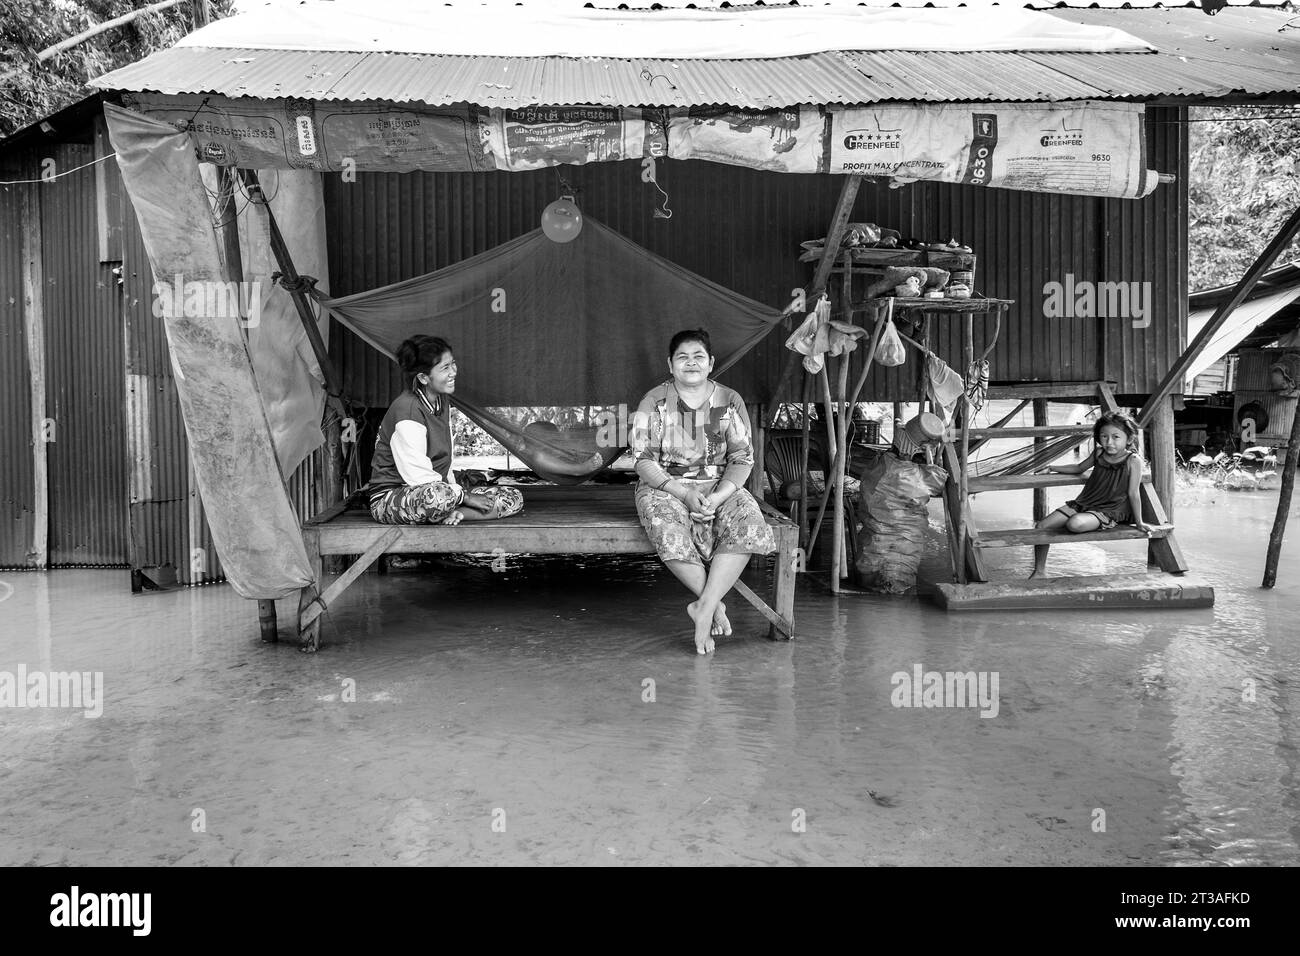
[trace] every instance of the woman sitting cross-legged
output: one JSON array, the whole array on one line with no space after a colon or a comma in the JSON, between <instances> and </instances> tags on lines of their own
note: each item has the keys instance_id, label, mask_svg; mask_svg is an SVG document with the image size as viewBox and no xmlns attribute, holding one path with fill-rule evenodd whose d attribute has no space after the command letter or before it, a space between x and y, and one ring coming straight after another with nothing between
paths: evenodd
<instances>
[{"instance_id":1,"label":"woman sitting cross-legged","mask_svg":"<svg viewBox=\"0 0 1300 956\"><path fill-rule=\"evenodd\" d=\"M372 518L384 524L457 524L464 520L481 520L507 517L523 510L522 494L513 486L466 490L456 480L453 470L453 446L450 425L450 396L454 391L458 369L449 344L440 337L417 335L402 342L396 354L408 387L395 399L383 419L375 445L368 491Z\"/></svg>"},{"instance_id":2,"label":"woman sitting cross-legged","mask_svg":"<svg viewBox=\"0 0 1300 956\"><path fill-rule=\"evenodd\" d=\"M634 418L631 439L639 482L634 496L639 518L662 561L699 598L688 605L698 654L714 651L714 637L733 633L722 599L742 573L752 554L769 554L776 550L775 540L753 496L743 488L752 470L753 458L749 421L742 398L734 391L709 379L715 363L708 334L703 328L678 332L669 343L668 363L672 378L644 395Z\"/></svg>"}]
</instances>

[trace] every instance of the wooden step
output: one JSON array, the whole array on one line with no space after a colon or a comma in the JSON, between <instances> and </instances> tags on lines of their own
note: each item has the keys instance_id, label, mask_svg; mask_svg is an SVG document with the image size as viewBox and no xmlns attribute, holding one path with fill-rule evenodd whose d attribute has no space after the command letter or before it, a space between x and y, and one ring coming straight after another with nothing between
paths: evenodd
<instances>
[{"instance_id":1,"label":"wooden step","mask_svg":"<svg viewBox=\"0 0 1300 956\"><path fill-rule=\"evenodd\" d=\"M1033 474L979 477L973 476L968 479L968 489L971 494L982 492L1071 486L1083 484L1087 480L1086 473L1081 475L1055 474ZM1149 483L1151 479L1149 475L1144 475L1142 481Z\"/></svg>"},{"instance_id":2,"label":"wooden step","mask_svg":"<svg viewBox=\"0 0 1300 956\"><path fill-rule=\"evenodd\" d=\"M1091 434L1094 427L1092 423L1079 423L1039 426L993 427L978 427L969 429L970 438L1002 439L1044 437L1075 435L1086 436Z\"/></svg>"},{"instance_id":3,"label":"wooden step","mask_svg":"<svg viewBox=\"0 0 1300 956\"><path fill-rule=\"evenodd\" d=\"M1055 545L1114 540L1145 539L1149 536L1131 525L1121 525L1111 530L1076 533L1060 530L1044 530L1025 528L979 531L975 540L975 546L983 548L1031 546L1036 545ZM1167 538L1173 529L1173 525L1151 525L1150 539Z\"/></svg>"},{"instance_id":4,"label":"wooden step","mask_svg":"<svg viewBox=\"0 0 1300 956\"><path fill-rule=\"evenodd\" d=\"M947 611L1064 609L1169 608L1201 608L1213 606L1215 595L1212 587L1179 575L1147 574L1038 578L1020 581L961 584L940 583L936 587L936 599Z\"/></svg>"}]
</instances>

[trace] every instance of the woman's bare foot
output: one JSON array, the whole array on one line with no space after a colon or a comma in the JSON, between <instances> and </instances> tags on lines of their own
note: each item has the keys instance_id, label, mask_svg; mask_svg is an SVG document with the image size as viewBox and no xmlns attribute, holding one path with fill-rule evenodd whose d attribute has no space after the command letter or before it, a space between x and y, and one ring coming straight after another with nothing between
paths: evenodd
<instances>
[{"instance_id":1,"label":"woman's bare foot","mask_svg":"<svg viewBox=\"0 0 1300 956\"><path fill-rule=\"evenodd\" d=\"M713 652L715 648L715 643L710 632L714 621L714 615L700 615L698 601L688 604L687 611L695 626L695 641L698 654L702 655Z\"/></svg>"},{"instance_id":2,"label":"woman's bare foot","mask_svg":"<svg viewBox=\"0 0 1300 956\"><path fill-rule=\"evenodd\" d=\"M733 632L731 624L726 614L726 605L720 601L714 614L711 632L712 636L730 636Z\"/></svg>"}]
</instances>

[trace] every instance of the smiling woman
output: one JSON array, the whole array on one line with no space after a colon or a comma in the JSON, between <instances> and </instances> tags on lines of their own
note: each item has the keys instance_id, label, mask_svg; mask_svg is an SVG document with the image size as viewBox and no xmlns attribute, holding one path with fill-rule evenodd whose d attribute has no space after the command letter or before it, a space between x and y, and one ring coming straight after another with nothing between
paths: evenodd
<instances>
[{"instance_id":1,"label":"smiling woman","mask_svg":"<svg viewBox=\"0 0 1300 956\"><path fill-rule=\"evenodd\" d=\"M721 598L731 589L753 554L768 554L776 549L774 538L754 498L744 487L754 463L749 420L740 394L709 379L715 363L708 332L702 329L678 331L669 344L668 365L672 378L644 395L634 418L631 441L639 481L635 497L638 515L661 560L699 599L687 606L694 626L697 651L702 655L714 650L714 637L733 633Z\"/></svg>"},{"instance_id":2,"label":"smiling woman","mask_svg":"<svg viewBox=\"0 0 1300 956\"><path fill-rule=\"evenodd\" d=\"M396 354L409 387L392 403L381 424L372 462L371 478L367 488L372 518L385 524L458 524L464 520L480 520L507 517L523 510L522 494L513 487L466 490L457 482L453 467L453 447L450 424L450 396L454 393L458 369L450 344L440 337L417 335L402 342Z\"/></svg>"}]
</instances>

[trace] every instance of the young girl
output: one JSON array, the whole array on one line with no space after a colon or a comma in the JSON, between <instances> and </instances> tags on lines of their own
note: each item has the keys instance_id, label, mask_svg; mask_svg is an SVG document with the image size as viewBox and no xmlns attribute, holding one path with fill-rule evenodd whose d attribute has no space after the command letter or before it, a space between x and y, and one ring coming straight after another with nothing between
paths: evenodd
<instances>
[{"instance_id":1,"label":"young girl","mask_svg":"<svg viewBox=\"0 0 1300 956\"><path fill-rule=\"evenodd\" d=\"M1140 495L1142 463L1136 452L1137 424L1129 415L1118 412L1109 412L1102 415L1094 426L1095 451L1081 462L1071 465L1047 466L1045 473L1080 474L1091 468L1092 472L1077 499L1069 501L1037 523L1036 528L1046 530L1063 528L1075 534L1111 529L1122 523L1133 522L1140 531L1150 533L1150 528L1142 521ZM1031 577L1045 574L1048 547L1040 546L1035 549L1035 567Z\"/></svg>"}]
</instances>

